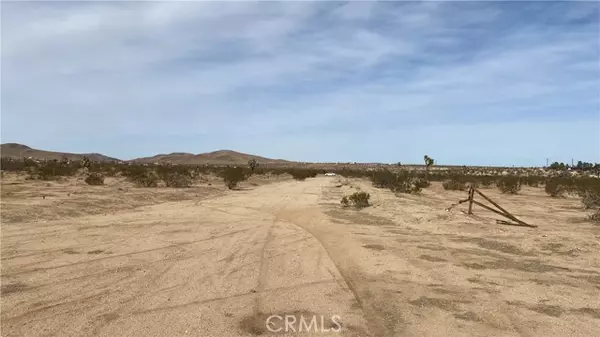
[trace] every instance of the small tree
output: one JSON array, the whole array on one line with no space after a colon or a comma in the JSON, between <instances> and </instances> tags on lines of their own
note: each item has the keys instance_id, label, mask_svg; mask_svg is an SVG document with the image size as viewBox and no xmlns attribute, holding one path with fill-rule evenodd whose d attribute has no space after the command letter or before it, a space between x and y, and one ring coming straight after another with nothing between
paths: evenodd
<instances>
[{"instance_id":1,"label":"small tree","mask_svg":"<svg viewBox=\"0 0 600 337\"><path fill-rule=\"evenodd\" d=\"M86 156L84 156L81 161L81 167L83 168L87 168L89 169L91 165L91 163L90 159Z\"/></svg>"},{"instance_id":2,"label":"small tree","mask_svg":"<svg viewBox=\"0 0 600 337\"><path fill-rule=\"evenodd\" d=\"M254 172L254 171L259 164L257 160L256 159L252 159L248 161L248 166L250 167L252 175Z\"/></svg>"},{"instance_id":3,"label":"small tree","mask_svg":"<svg viewBox=\"0 0 600 337\"><path fill-rule=\"evenodd\" d=\"M429 168L434 165L434 159L430 157L427 155L424 156L424 160L426 167L426 177L424 178L428 179L428 176Z\"/></svg>"}]
</instances>

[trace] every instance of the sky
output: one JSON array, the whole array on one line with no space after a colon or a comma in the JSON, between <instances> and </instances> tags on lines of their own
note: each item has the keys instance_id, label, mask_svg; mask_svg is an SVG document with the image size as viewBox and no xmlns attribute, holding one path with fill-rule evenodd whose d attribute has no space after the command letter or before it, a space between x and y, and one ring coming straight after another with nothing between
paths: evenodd
<instances>
[{"instance_id":1,"label":"sky","mask_svg":"<svg viewBox=\"0 0 600 337\"><path fill-rule=\"evenodd\" d=\"M227 149L274 158L319 162L349 162L422 163L425 153L441 164L541 166L553 161L600 161L600 2L449 1L445 2L303 2L202 2L198 1L2 2L1 10L1 143L14 142L45 150L82 153L96 152L123 159L175 152L197 153Z\"/></svg>"}]
</instances>

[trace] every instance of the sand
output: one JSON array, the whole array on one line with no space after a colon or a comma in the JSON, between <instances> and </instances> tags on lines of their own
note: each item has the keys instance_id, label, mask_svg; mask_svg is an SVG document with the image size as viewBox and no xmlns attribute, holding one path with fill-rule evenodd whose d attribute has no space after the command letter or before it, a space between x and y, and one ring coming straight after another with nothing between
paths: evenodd
<instances>
[{"instance_id":1,"label":"sand","mask_svg":"<svg viewBox=\"0 0 600 337\"><path fill-rule=\"evenodd\" d=\"M366 180L349 180L322 176L301 182L288 179L245 183L239 191L225 190L217 180L187 189L135 188L118 179L108 180L106 186L91 187L76 181L46 183L6 177L2 179L1 276L2 286L1 322L2 336L244 336L256 335L399 336L600 336L600 226L590 223L576 198L553 199L538 188L526 188L518 195L506 196L493 189L481 190L524 221L540 226L536 229L495 224L496 215L475 206L473 217L465 214L465 204L446 212L446 208L465 196L465 192L444 191L438 183L417 195L394 195L391 191L372 188ZM370 192L373 206L360 210L341 208L340 198L358 190ZM309 331L299 322L309 323L313 317L318 318Z\"/></svg>"}]
</instances>

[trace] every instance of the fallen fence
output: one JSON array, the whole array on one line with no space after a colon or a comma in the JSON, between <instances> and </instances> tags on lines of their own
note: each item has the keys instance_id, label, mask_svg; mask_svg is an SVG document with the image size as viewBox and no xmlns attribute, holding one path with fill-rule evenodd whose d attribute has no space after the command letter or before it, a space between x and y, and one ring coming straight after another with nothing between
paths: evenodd
<instances>
[{"instance_id":1,"label":"fallen fence","mask_svg":"<svg viewBox=\"0 0 600 337\"><path fill-rule=\"evenodd\" d=\"M454 207L463 203L469 202L468 210L468 214L471 215L473 214L473 204L477 205L497 214L507 218L515 222L515 223L510 222L503 220L496 220L496 222L504 225L521 226L535 228L538 226L525 223L517 218L481 192L477 189L471 186L469 189L467 198L463 200L459 200L459 202L450 206L446 211L450 211ZM478 201L474 200L475 192L498 209L495 209Z\"/></svg>"}]
</instances>

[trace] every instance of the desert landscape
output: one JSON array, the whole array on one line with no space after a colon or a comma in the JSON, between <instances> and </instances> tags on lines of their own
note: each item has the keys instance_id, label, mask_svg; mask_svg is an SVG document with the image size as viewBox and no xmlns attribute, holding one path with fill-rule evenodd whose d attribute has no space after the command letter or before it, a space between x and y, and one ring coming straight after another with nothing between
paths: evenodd
<instances>
[{"instance_id":1,"label":"desert landscape","mask_svg":"<svg viewBox=\"0 0 600 337\"><path fill-rule=\"evenodd\" d=\"M597 205L588 200L600 181L590 173L577 175L545 169L520 169L507 175L502 169L463 168L451 169L425 165L420 169L398 167L372 170L359 165L332 166L322 172L286 161L284 167L266 169L253 157L236 158L228 167L220 164L117 163L62 154L65 158L3 158L1 188L2 336L242 336L263 335L400 336L592 336L600 333L600 225L594 216ZM469 185L477 188L520 220L535 227L511 226L496 222L504 218L475 204L470 216L467 203L456 204L467 196ZM291 320L267 324L273 315ZM517 188L501 189L516 177ZM300 321L320 318L309 328Z\"/></svg>"}]
</instances>

